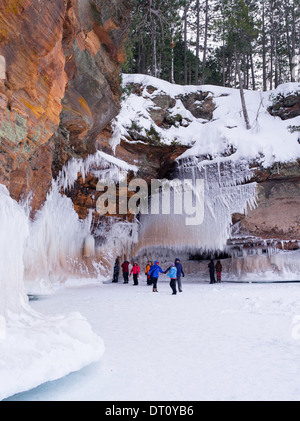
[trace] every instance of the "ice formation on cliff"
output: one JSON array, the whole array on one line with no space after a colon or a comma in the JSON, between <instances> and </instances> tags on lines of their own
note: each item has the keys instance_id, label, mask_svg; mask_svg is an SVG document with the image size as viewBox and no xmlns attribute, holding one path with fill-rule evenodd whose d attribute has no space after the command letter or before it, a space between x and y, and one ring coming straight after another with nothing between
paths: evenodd
<instances>
[{"instance_id":1,"label":"ice formation on cliff","mask_svg":"<svg viewBox=\"0 0 300 421\"><path fill-rule=\"evenodd\" d=\"M232 218L233 213L246 213L249 207L254 207L256 203L256 183L246 183L252 174L246 162L235 163L229 160L204 164L195 160L185 160L179 165L177 175L179 180L189 180L195 189L194 193L197 194L197 180L203 180L205 190L198 192L204 203L197 203L198 207L203 206L204 217L202 221L191 225L187 224L187 214L176 215L173 209L170 215L144 215L141 219L140 241L135 251L137 253L146 248L165 248L180 252L189 252L200 253L221 251L225 249L228 240L231 234Z\"/></svg>"},{"instance_id":2,"label":"ice formation on cliff","mask_svg":"<svg viewBox=\"0 0 300 421\"><path fill-rule=\"evenodd\" d=\"M101 339L93 333L89 324L80 314L76 313L65 316L43 316L33 311L29 305L24 285L24 253L29 232L29 220L21 206L11 198L6 188L0 184L0 338L0 400L13 394L33 388L44 382L57 379L100 359L104 351L104 345Z\"/></svg>"}]
</instances>

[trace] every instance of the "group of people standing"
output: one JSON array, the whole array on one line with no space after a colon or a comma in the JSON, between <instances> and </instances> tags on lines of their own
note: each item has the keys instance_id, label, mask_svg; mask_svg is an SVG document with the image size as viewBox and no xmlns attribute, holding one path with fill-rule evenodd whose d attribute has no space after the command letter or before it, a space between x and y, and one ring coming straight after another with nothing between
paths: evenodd
<instances>
[{"instance_id":1,"label":"group of people standing","mask_svg":"<svg viewBox=\"0 0 300 421\"><path fill-rule=\"evenodd\" d=\"M153 292L158 292L157 285L160 274L167 274L170 279L170 286L174 295L177 295L177 287L179 292L183 292L182 285L182 277L185 277L182 265L180 259L176 259L174 264L172 264L167 270L163 271L158 261L153 262L149 261L146 268L145 273L147 281L147 285L153 286ZM121 266L123 274L124 284L128 284L130 276L133 276L134 287L139 285L139 278L141 271L140 266L135 261L130 272L130 261L125 261ZM216 266L212 258L208 266L210 274L210 284L221 283L222 277L222 265L220 261L217 261ZM117 260L114 267L113 283L119 283L120 269L119 261ZM217 274L217 280L215 279Z\"/></svg>"},{"instance_id":2,"label":"group of people standing","mask_svg":"<svg viewBox=\"0 0 300 421\"><path fill-rule=\"evenodd\" d=\"M183 292L181 278L185 276L182 265L181 264L180 259L176 259L175 261L167 270L163 271L159 265L159 261L152 262L148 262L147 268L145 273L147 277L147 285L153 285L153 292L157 292L157 284L159 277L160 273L169 275L170 281L170 286L174 295L177 295L177 285L179 292Z\"/></svg>"},{"instance_id":3,"label":"group of people standing","mask_svg":"<svg viewBox=\"0 0 300 421\"><path fill-rule=\"evenodd\" d=\"M129 277L133 275L134 286L135 285L136 287L139 283L139 276L141 271L139 266L137 262L134 263L132 268L130 272L130 262L126 261L121 265L121 266L123 273L124 284L128 284L129 282ZM117 260L114 267L113 283L117 283L119 282L120 268L119 261Z\"/></svg>"},{"instance_id":4,"label":"group of people standing","mask_svg":"<svg viewBox=\"0 0 300 421\"><path fill-rule=\"evenodd\" d=\"M158 292L157 285L159 278L160 274L167 274L170 278L170 286L174 295L177 295L177 285L179 292L183 292L182 285L182 279L185 275L181 264L180 259L176 259L174 264L170 264L172 265L165 271L163 271L159 264L159 260L154 262L149 261L146 268L145 273L147 281L147 285L153 286L153 292ZM130 272L130 262L126 261L121 265L123 274L124 284L129 284L129 277L133 275L134 286L137 286L139 283L139 278L141 270L137 262L134 263L132 268ZM119 261L117 260L115 264L114 269L113 283L118 283L119 281L120 270Z\"/></svg>"}]
</instances>

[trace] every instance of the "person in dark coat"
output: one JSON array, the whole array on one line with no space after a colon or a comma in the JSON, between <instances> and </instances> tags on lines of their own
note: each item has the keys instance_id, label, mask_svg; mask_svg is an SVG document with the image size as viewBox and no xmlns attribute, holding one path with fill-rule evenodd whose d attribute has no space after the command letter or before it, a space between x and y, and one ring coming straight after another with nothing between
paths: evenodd
<instances>
[{"instance_id":1,"label":"person in dark coat","mask_svg":"<svg viewBox=\"0 0 300 421\"><path fill-rule=\"evenodd\" d=\"M182 284L181 277L185 277L185 276L182 265L180 259L176 259L175 262L175 266L177 270L177 280L178 288L179 292L183 292L182 288Z\"/></svg>"},{"instance_id":2,"label":"person in dark coat","mask_svg":"<svg viewBox=\"0 0 300 421\"><path fill-rule=\"evenodd\" d=\"M122 267L123 272L124 284L128 284L129 282L129 269L130 263L127 261L126 261L122 264L121 268Z\"/></svg>"},{"instance_id":3,"label":"person in dark coat","mask_svg":"<svg viewBox=\"0 0 300 421\"><path fill-rule=\"evenodd\" d=\"M217 274L217 283L221 283L222 279L222 272L223 268L221 263L222 262L218 261L215 267Z\"/></svg>"},{"instance_id":4,"label":"person in dark coat","mask_svg":"<svg viewBox=\"0 0 300 421\"><path fill-rule=\"evenodd\" d=\"M214 284L216 283L215 274L215 265L213 260L212 258L208 266L209 267L210 275L210 284Z\"/></svg>"},{"instance_id":5,"label":"person in dark coat","mask_svg":"<svg viewBox=\"0 0 300 421\"><path fill-rule=\"evenodd\" d=\"M113 283L118 283L119 279L119 275L120 271L119 261L117 260L116 260L114 268L113 281Z\"/></svg>"}]
</instances>

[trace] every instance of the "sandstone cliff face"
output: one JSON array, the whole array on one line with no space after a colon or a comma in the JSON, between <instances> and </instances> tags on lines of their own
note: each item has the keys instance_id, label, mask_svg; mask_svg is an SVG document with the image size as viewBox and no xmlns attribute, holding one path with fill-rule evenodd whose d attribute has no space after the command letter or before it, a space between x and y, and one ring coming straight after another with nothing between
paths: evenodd
<instances>
[{"instance_id":1,"label":"sandstone cliff face","mask_svg":"<svg viewBox=\"0 0 300 421\"><path fill-rule=\"evenodd\" d=\"M300 236L300 164L299 160L295 160L295 162L286 164L280 163L275 164L273 168L265 169L256 169L254 179L258 184L257 195L258 205L256 209L250 211L247 217L234 216L234 222L238 223L240 234L253 236L254 238L266 240L271 245L282 249L293 250L299 248ZM300 92L295 92L286 96L280 95L275 98L273 105L269 108L269 112L272 116L279 117L283 120L290 120L300 115ZM299 131L299 127L291 126L291 130Z\"/></svg>"},{"instance_id":2,"label":"sandstone cliff face","mask_svg":"<svg viewBox=\"0 0 300 421\"><path fill-rule=\"evenodd\" d=\"M101 138L101 132L118 112L120 95L119 78L120 64L126 59L123 46L129 19L129 0L110 1L100 0L2 0L0 4L0 55L4 61L5 77L0 82L0 182L8 187L13 198L18 200L33 191L33 206L36 210L43 204L52 179L71 156L83 157L95 151L98 141L105 149L105 137Z\"/></svg>"},{"instance_id":3,"label":"sandstone cliff face","mask_svg":"<svg viewBox=\"0 0 300 421\"><path fill-rule=\"evenodd\" d=\"M258 182L257 195L257 199L258 205L256 209L250 211L247 217L235 215L234 222L239 224L239 233L270 241L274 240L273 245L280 248L291 249L299 248L298 241L300 241L300 162L286 164L276 164L273 168L256 170L254 180Z\"/></svg>"}]
</instances>

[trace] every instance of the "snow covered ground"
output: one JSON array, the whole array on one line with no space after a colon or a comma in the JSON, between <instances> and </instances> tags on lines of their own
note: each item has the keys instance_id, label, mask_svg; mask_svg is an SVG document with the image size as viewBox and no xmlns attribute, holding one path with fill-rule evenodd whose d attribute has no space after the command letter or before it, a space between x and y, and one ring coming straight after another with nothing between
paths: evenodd
<instances>
[{"instance_id":1,"label":"snow covered ground","mask_svg":"<svg viewBox=\"0 0 300 421\"><path fill-rule=\"evenodd\" d=\"M300 380L298 375L300 368L300 284L271 284L266 285L234 284L210 285L186 279L183 294L172 296L168 283L160 281L158 294L154 294L143 282L140 286L87 284L81 287L71 283L57 290L56 294L30 304L39 313L50 314L80 312L86 318L95 332L104 340L106 351L101 361L55 382L45 384L29 392L14 396L10 400L86 400L113 401L144 400L148 401L235 400L300 400Z\"/></svg>"}]
</instances>

